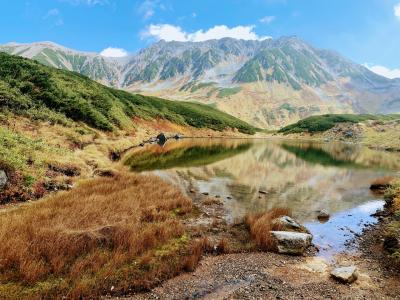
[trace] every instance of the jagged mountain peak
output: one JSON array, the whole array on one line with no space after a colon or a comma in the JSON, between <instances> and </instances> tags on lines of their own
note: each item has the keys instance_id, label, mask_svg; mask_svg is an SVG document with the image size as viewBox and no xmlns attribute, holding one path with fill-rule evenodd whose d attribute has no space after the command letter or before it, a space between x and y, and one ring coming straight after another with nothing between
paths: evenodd
<instances>
[{"instance_id":1,"label":"jagged mountain peak","mask_svg":"<svg viewBox=\"0 0 400 300\"><path fill-rule=\"evenodd\" d=\"M123 58L107 58L95 53L77 51L49 42L41 42L29 44L10 43L0 47L2 51L35 59L43 63L54 67L76 71L105 84L133 91L180 100L195 100L216 105L221 109L256 125L264 127L271 126L280 126L303 117L318 113L365 112L398 112L400 107L400 80L391 80L381 76L331 50L318 49L297 36L286 36L278 38L261 40L246 40L227 38L197 42L159 41L136 53Z\"/></svg>"}]
</instances>

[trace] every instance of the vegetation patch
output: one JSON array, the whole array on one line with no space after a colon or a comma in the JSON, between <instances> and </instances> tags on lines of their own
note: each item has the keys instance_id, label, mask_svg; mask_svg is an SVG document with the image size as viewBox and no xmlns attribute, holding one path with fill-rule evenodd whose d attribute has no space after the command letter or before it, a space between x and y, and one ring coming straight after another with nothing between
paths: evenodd
<instances>
[{"instance_id":1,"label":"vegetation patch","mask_svg":"<svg viewBox=\"0 0 400 300\"><path fill-rule=\"evenodd\" d=\"M118 128L125 129L134 128L133 117L148 119L162 118L181 125L188 125L198 128L208 128L220 131L231 128L236 128L241 132L251 134L255 132L255 128L245 122L206 105L170 101L157 98L131 94L127 92L106 87L82 75L76 73L44 66L35 61L0 52L0 112L10 112L28 117L32 119L49 120L55 123L67 123L72 121L81 121L92 127L106 131L112 131Z\"/></svg>"},{"instance_id":2,"label":"vegetation patch","mask_svg":"<svg viewBox=\"0 0 400 300\"><path fill-rule=\"evenodd\" d=\"M274 230L278 230L282 229L276 226L278 225L273 224L273 220L282 216L291 216L290 210L286 208L275 208L263 213L251 213L245 216L245 223L250 233L252 239L260 250L269 251L274 250L275 246L272 237L268 233Z\"/></svg>"},{"instance_id":3,"label":"vegetation patch","mask_svg":"<svg viewBox=\"0 0 400 300\"><path fill-rule=\"evenodd\" d=\"M360 114L359 115L353 114L326 114L328 115L312 116L301 120L296 123L289 125L279 130L279 132L285 134L309 132L307 133L319 132L323 132L333 128L336 124L341 123L357 123L370 120L381 121L385 121L396 120L400 119L400 115L393 114L389 115L382 115Z\"/></svg>"},{"instance_id":4,"label":"vegetation patch","mask_svg":"<svg viewBox=\"0 0 400 300\"><path fill-rule=\"evenodd\" d=\"M231 88L221 88L218 93L217 96L218 98L222 98L231 96L236 94L240 92L241 91L241 87L233 87Z\"/></svg>"},{"instance_id":5,"label":"vegetation patch","mask_svg":"<svg viewBox=\"0 0 400 300\"><path fill-rule=\"evenodd\" d=\"M385 236L384 245L385 249L389 252L397 264L400 266L400 179L392 181L388 189L386 190L385 197L387 204L387 208L391 215L391 220L388 225Z\"/></svg>"},{"instance_id":6,"label":"vegetation patch","mask_svg":"<svg viewBox=\"0 0 400 300\"><path fill-rule=\"evenodd\" d=\"M61 298L97 297L106 293L118 295L145 289L196 264L201 254L201 245L192 245L179 218L192 210L192 202L177 189L156 177L119 174L112 178L101 178L86 182L69 192L60 193L45 200L21 207L17 210L7 211L0 215L0 299Z\"/></svg>"}]
</instances>

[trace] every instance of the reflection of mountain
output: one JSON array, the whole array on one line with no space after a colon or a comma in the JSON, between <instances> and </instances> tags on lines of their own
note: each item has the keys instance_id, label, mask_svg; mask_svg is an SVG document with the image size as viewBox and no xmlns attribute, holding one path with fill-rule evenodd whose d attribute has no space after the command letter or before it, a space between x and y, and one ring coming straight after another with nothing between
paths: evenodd
<instances>
[{"instance_id":1,"label":"reflection of mountain","mask_svg":"<svg viewBox=\"0 0 400 300\"><path fill-rule=\"evenodd\" d=\"M350 145L336 144L315 143L296 141L285 141L284 145L305 149L309 147L323 150L312 154L323 156L315 161L306 160L283 148L280 141L254 141L247 151L243 151L226 159L205 165L200 163L192 167L182 168L178 171L172 170L161 173L183 187L194 186L201 192L208 192L212 195L221 195L222 199L227 196L233 196L232 200L225 200L225 207L232 212L232 218L239 217L249 211L257 211L264 210L277 206L286 206L292 209L296 217L303 221L312 220L315 216L315 211L319 209L326 209L333 213L349 209L376 198L369 191L369 184L378 177L391 174L388 169L400 166L400 154L372 150L364 147L354 147ZM258 194L261 189L267 191L267 195ZM188 140L185 147L189 148L192 141ZM176 144L171 142L170 147ZM364 168L355 167L359 165Z\"/></svg>"},{"instance_id":2,"label":"reflection of mountain","mask_svg":"<svg viewBox=\"0 0 400 300\"><path fill-rule=\"evenodd\" d=\"M315 164L319 164L325 166L330 166L352 168L362 168L365 167L350 160L338 159L326 151L320 148L315 147L311 145L300 146L287 144L282 144L282 148L287 151L294 154L299 158L307 162Z\"/></svg>"},{"instance_id":3,"label":"reflection of mountain","mask_svg":"<svg viewBox=\"0 0 400 300\"><path fill-rule=\"evenodd\" d=\"M163 148L158 145L153 145L153 149L146 149L143 151L133 153L125 160L125 164L129 166L132 171L145 171L165 169L180 167L188 167L203 166L231 157L247 150L252 146L249 142L237 145L210 144L208 145L194 145L187 147L169 148L167 147Z\"/></svg>"}]
</instances>

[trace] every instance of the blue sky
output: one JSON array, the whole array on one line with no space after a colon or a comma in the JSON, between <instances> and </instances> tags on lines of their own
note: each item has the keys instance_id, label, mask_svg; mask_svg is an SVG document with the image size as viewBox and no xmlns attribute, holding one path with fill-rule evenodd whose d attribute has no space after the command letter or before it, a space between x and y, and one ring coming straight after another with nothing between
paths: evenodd
<instances>
[{"instance_id":1,"label":"blue sky","mask_svg":"<svg viewBox=\"0 0 400 300\"><path fill-rule=\"evenodd\" d=\"M377 72L390 77L400 77L400 0L190 0L147 0L143 1L121 0L15 0L3 1L0 16L0 44L12 41L20 42L51 41L79 50L100 52L110 47L102 54L114 56L135 52L161 38L169 40L187 40L196 41L227 36L240 37L246 39L262 39L268 37L276 38L285 35L297 35L317 47L337 50L349 58L361 64L367 64Z\"/></svg>"}]
</instances>

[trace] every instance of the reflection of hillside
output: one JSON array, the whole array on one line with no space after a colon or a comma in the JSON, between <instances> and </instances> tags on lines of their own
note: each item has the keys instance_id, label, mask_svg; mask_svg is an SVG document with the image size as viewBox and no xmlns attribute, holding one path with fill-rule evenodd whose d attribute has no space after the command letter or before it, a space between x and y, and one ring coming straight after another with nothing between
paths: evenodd
<instances>
[{"instance_id":1,"label":"reflection of hillside","mask_svg":"<svg viewBox=\"0 0 400 300\"><path fill-rule=\"evenodd\" d=\"M227 207L231 210L234 217L242 215L247 211L262 210L277 206L287 206L292 208L296 216L304 221L312 219L315 215L314 211L323 208L333 212L340 211L354 207L373 198L368 188L372 180L387 173L378 169L369 169L367 164L365 168L353 168L360 163L344 162L340 159L329 157L329 152L315 152L314 156L321 155L317 161L326 161L330 163L312 163L282 148L279 142L272 142L257 142L247 151L226 160L217 162L203 167L189 169L192 178L201 178L198 184L201 189L206 189L210 194L231 195L235 199L227 201ZM357 150L358 156L362 156L364 151L368 152L369 157L374 156L376 160L373 167L381 167L379 158L384 157L383 164L389 162L385 157L366 149L361 148ZM257 193L261 189L269 192L264 196ZM355 153L346 148L347 155ZM225 180L214 180L218 177L224 177ZM341 148L335 146L336 151ZM298 146L298 141L293 145Z\"/></svg>"},{"instance_id":2,"label":"reflection of hillside","mask_svg":"<svg viewBox=\"0 0 400 300\"><path fill-rule=\"evenodd\" d=\"M296 141L292 141L289 143L285 141L282 145L286 150L295 154L300 158L312 163L318 163L324 165L351 167L359 168L360 167L367 167L381 169L386 169L395 170L400 168L400 155L384 151L379 151L358 145L348 144L338 142L326 143Z\"/></svg>"},{"instance_id":3,"label":"reflection of hillside","mask_svg":"<svg viewBox=\"0 0 400 300\"><path fill-rule=\"evenodd\" d=\"M131 153L125 160L124 164L129 166L134 171L143 171L167 169L179 167L188 167L203 166L231 157L249 149L251 145L250 143L209 143L205 144L193 142L189 145L187 141L180 143L170 143L163 147L156 145L152 145L144 149Z\"/></svg>"},{"instance_id":4,"label":"reflection of hillside","mask_svg":"<svg viewBox=\"0 0 400 300\"><path fill-rule=\"evenodd\" d=\"M364 166L355 163L351 160L340 159L336 158L332 155L323 149L312 146L312 144L299 146L287 144L282 144L282 148L287 151L294 154L299 158L304 160L309 163L318 164L325 166L330 166L352 168L363 168Z\"/></svg>"},{"instance_id":5,"label":"reflection of hillside","mask_svg":"<svg viewBox=\"0 0 400 300\"><path fill-rule=\"evenodd\" d=\"M349 209L374 198L369 191L369 184L376 178L390 173L386 169L399 160L400 155L393 153L382 153L361 147L353 147L348 145L328 144L312 144L305 142L284 142L291 149L285 149L280 141L255 141L249 145L246 141L235 140L231 141L225 140L187 140L183 142L174 142L162 148L158 146L150 149L143 149L130 154L129 159L136 157L136 163L147 157L144 152L148 151L152 153L146 163L151 162L150 166L155 169L161 169L165 167L184 167L177 170L171 170L157 173L167 177L183 187L194 186L201 192L208 192L212 195L233 196L232 200L226 200L225 205L232 213L232 217L239 217L250 211L264 210L277 206L286 206L291 208L296 216L303 222L315 218L315 210L324 208L333 213ZM299 154L297 150L292 150L298 148L305 149L312 147L322 151L312 151L313 159L304 159L304 153ZM160 159L160 155L170 157L164 162ZM258 194L261 189L267 191L267 195ZM354 168L354 166L363 165L363 168ZM152 158L156 159L153 164Z\"/></svg>"}]
</instances>

